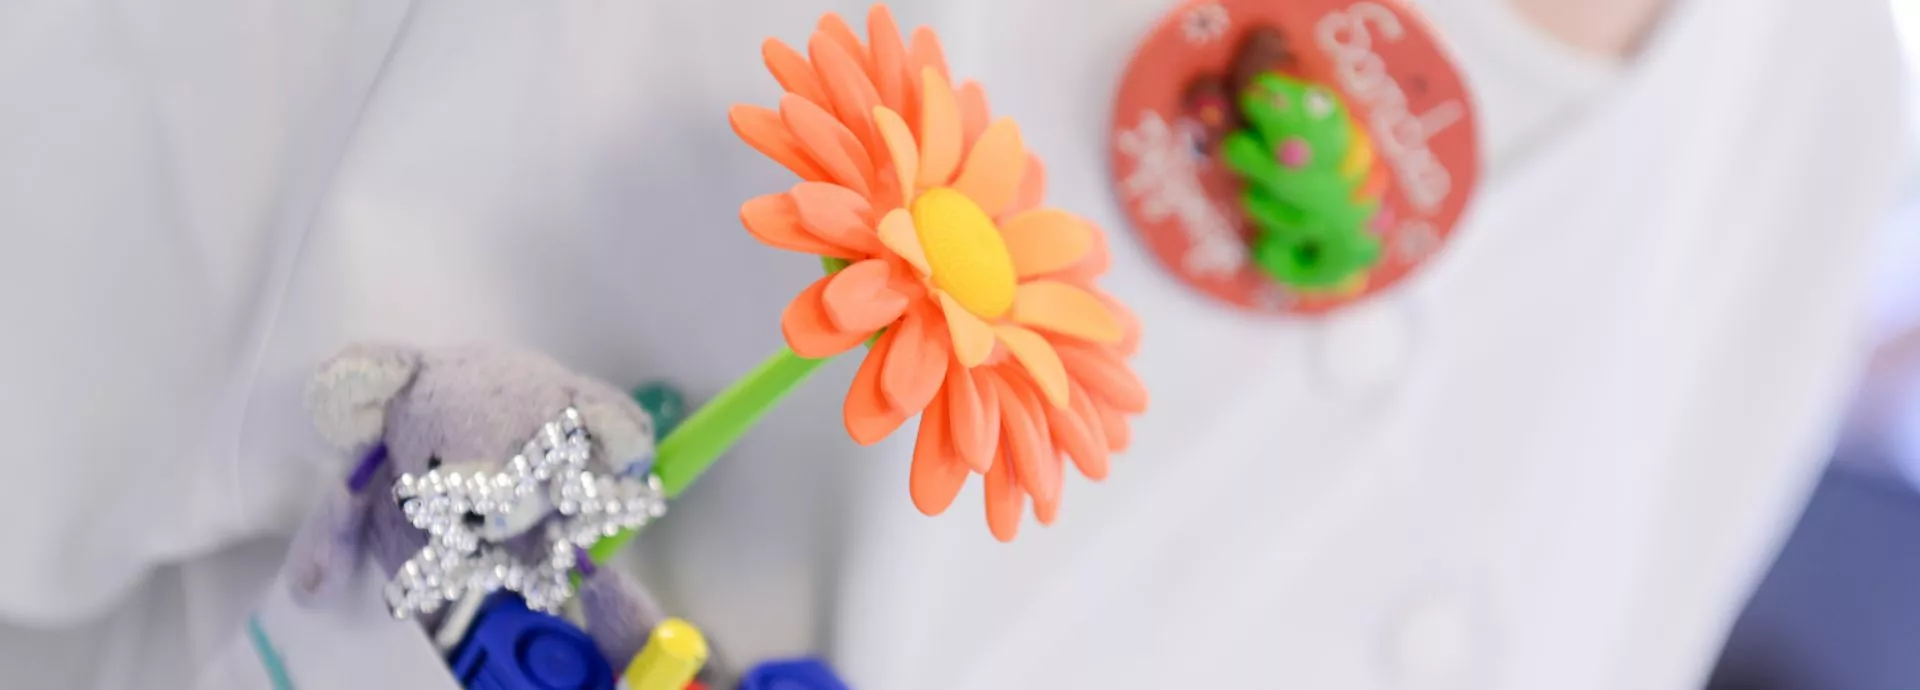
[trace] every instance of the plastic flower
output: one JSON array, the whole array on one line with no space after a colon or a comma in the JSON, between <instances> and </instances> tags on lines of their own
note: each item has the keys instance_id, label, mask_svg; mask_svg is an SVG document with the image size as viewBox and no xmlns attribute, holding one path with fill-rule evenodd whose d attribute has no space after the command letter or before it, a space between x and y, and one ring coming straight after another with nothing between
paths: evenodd
<instances>
[{"instance_id":1,"label":"plastic flower","mask_svg":"<svg viewBox=\"0 0 1920 690\"><path fill-rule=\"evenodd\" d=\"M1045 173L1012 120L991 118L983 90L970 80L954 87L937 37L923 26L904 42L888 9L876 5L869 14L866 42L834 13L823 16L803 55L776 39L764 43L763 58L785 92L776 110L741 104L729 113L740 138L803 179L788 191L754 198L741 207L742 223L758 240L775 247L826 257L835 271L804 289L783 313L782 330L790 349L806 358L827 358L871 343L845 399L844 418L849 435L860 444L878 443L916 415L922 416L911 465L910 493L917 508L930 516L945 511L970 474L984 474L987 521L996 539L1014 538L1029 495L1040 523L1051 524L1058 512L1065 455L1089 479L1107 475L1110 453L1126 448L1130 435L1127 416L1145 410L1146 390L1125 363L1137 344L1138 321L1094 283L1109 261L1100 231L1080 217L1042 205Z\"/></svg>"}]
</instances>

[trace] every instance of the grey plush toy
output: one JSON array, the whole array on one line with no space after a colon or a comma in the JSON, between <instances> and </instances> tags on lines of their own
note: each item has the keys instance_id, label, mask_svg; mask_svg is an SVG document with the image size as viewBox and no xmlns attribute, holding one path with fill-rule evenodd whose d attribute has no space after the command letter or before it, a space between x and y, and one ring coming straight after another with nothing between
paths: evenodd
<instances>
[{"instance_id":1,"label":"grey plush toy","mask_svg":"<svg viewBox=\"0 0 1920 690\"><path fill-rule=\"evenodd\" d=\"M617 668L639 651L649 631L665 618L643 588L624 572L588 564L563 529L576 529L583 514L576 488L603 498L630 487L651 468L654 424L646 412L618 389L573 373L543 355L497 348L426 350L396 345L353 345L323 365L309 384L306 398L317 428L353 462L297 537L287 567L294 598L307 606L322 606L344 594L368 557L396 581L388 587L391 601L402 576L411 574L417 586L423 557L437 593L439 570L453 551L498 557L468 570L507 573L506 563L560 564L543 582L560 590L552 608L576 620ZM427 497L411 500L430 483L443 496L449 483L454 487L454 512L428 531ZM459 606L413 610L430 631L461 615ZM656 493L624 495L635 510L645 497L656 516L665 504ZM579 553L577 596L562 610L556 603L573 592L566 580ZM540 608L533 578L514 571L509 577L524 580L529 604ZM463 596L470 612L478 586ZM398 615L407 615L403 600L393 604ZM602 516L602 506L594 504L588 517ZM586 524L589 529L609 529L604 522ZM622 509L617 499L603 515ZM640 511L628 526L649 516Z\"/></svg>"}]
</instances>

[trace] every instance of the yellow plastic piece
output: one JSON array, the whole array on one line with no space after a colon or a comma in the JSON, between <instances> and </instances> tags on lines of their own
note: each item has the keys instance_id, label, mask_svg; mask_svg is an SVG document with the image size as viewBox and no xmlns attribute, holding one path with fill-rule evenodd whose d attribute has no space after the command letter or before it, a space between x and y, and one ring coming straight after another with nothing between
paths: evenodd
<instances>
[{"instance_id":1,"label":"yellow plastic piece","mask_svg":"<svg viewBox=\"0 0 1920 690\"><path fill-rule=\"evenodd\" d=\"M1369 171L1374 160L1374 150L1371 138L1357 120L1350 120L1351 142L1346 158L1340 164L1339 171L1342 176L1349 178L1360 177Z\"/></svg>"},{"instance_id":2,"label":"yellow plastic piece","mask_svg":"<svg viewBox=\"0 0 1920 690\"><path fill-rule=\"evenodd\" d=\"M682 690L694 679L709 657L709 648L701 632L687 621L674 618L664 622L653 630L643 650L634 658L622 676L620 687L624 690Z\"/></svg>"}]
</instances>

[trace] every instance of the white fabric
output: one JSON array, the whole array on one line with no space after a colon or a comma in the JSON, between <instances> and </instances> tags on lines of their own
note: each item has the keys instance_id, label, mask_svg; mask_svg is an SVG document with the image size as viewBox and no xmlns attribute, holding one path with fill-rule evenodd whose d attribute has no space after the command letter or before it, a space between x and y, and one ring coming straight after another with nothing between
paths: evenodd
<instances>
[{"instance_id":1,"label":"white fabric","mask_svg":"<svg viewBox=\"0 0 1920 690\"><path fill-rule=\"evenodd\" d=\"M679 502L641 549L637 565L666 601L703 626L726 662L823 649L863 689L1258 687L1516 690L1696 687L1731 616L1803 497L1855 358L1855 300L1871 223L1899 146L1896 50L1876 1L1681 0L1633 65L1601 65L1552 49L1493 0L1428 0L1482 96L1494 169L1456 242L1406 287L1329 321L1258 319L1216 307L1165 277L1128 236L1105 182L1108 99L1133 44L1169 3L1157 0L896 1L902 23L937 25L957 71L979 79L1050 165L1051 199L1114 230L1112 290L1134 305L1150 329L1137 365L1155 398L1109 482L1071 482L1059 524L1003 547L986 536L976 485L941 519L920 518L905 498L908 434L864 451L844 439L837 413L852 361L831 364ZM818 266L757 245L737 224L738 202L791 182L728 132L725 105L774 100L757 45L768 33L799 43L823 9L863 16L865 2L700 3L470 0L29 2L0 6L0 265L10 334L0 361L11 499L0 508L0 677L42 687L183 687L226 648L273 571L272 539L292 528L327 457L298 408L299 380L318 358L354 338L520 342L615 382L669 373L699 396L711 394L779 345L775 316ZM380 651L340 659L377 667Z\"/></svg>"},{"instance_id":2,"label":"white fabric","mask_svg":"<svg viewBox=\"0 0 1920 690\"><path fill-rule=\"evenodd\" d=\"M250 493L277 490L244 477L274 462L243 457L238 440L263 337L278 327L276 315L289 267L405 10L377 1L329 8L313 3L198 2L179 7L154 4L31 2L0 6L0 135L0 226L5 228L3 312L9 325L0 409L10 447L6 460L8 482L31 493L0 504L0 522L36 528L6 530L0 542L12 564L0 593L0 609L11 619L51 623L100 612L156 565L189 558L269 527L260 518L290 510L247 500Z\"/></svg>"},{"instance_id":3,"label":"white fabric","mask_svg":"<svg viewBox=\"0 0 1920 690\"><path fill-rule=\"evenodd\" d=\"M270 654L275 668L300 688L405 688L409 690L456 690L459 686L430 639L411 626L395 624L383 601L384 576L369 562L356 579L352 594L340 608L311 608L295 603L284 580L277 580L262 594L251 618L258 627L260 639L241 633L200 667L192 687L196 690L276 690L266 659Z\"/></svg>"},{"instance_id":4,"label":"white fabric","mask_svg":"<svg viewBox=\"0 0 1920 690\"><path fill-rule=\"evenodd\" d=\"M1441 38L1460 62L1469 66L1468 84L1478 108L1487 167L1498 172L1509 169L1517 158L1527 156L1536 143L1549 142L1587 111L1590 104L1604 95L1619 81L1626 67L1617 59L1584 53L1543 32L1503 2L1471 1L1421 2L1427 17L1447 30Z\"/></svg>"}]
</instances>

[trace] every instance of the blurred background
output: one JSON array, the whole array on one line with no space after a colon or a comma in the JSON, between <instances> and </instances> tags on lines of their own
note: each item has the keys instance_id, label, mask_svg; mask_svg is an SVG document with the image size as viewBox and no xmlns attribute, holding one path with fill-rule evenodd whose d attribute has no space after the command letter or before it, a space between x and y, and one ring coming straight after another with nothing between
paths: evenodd
<instances>
[{"instance_id":1,"label":"blurred background","mask_svg":"<svg viewBox=\"0 0 1920 690\"><path fill-rule=\"evenodd\" d=\"M1901 194L1883 228L1875 277L1874 355L1863 371L1859 395L1848 427L1834 451L1833 460L1794 532L1737 623L1709 690L1912 690L1920 687L1920 155L1913 156ZM1909 98L1920 107L1920 0L1891 0L1909 68ZM1909 127L1909 148L1920 154L1920 116Z\"/></svg>"}]
</instances>

